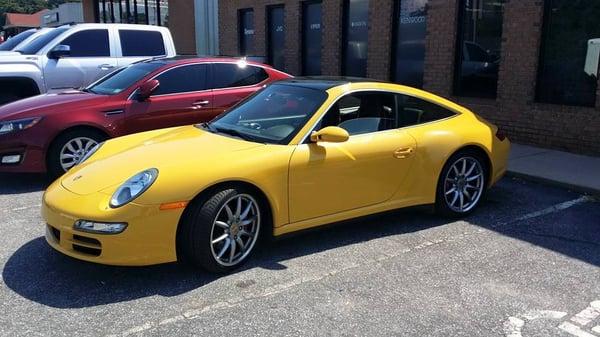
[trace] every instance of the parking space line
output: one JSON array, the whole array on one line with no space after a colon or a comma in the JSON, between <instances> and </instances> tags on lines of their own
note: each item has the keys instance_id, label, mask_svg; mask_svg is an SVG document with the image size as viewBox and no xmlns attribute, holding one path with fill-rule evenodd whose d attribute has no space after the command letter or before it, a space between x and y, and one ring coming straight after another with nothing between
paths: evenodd
<instances>
[{"instance_id":1,"label":"parking space line","mask_svg":"<svg viewBox=\"0 0 600 337\"><path fill-rule=\"evenodd\" d=\"M573 317L570 320L583 326L588 324L600 316L600 301L595 301L590 303L590 306L583 310Z\"/></svg>"},{"instance_id":2,"label":"parking space line","mask_svg":"<svg viewBox=\"0 0 600 337\"><path fill-rule=\"evenodd\" d=\"M563 322L563 323L559 325L559 329L560 329L574 336L579 337L598 337L594 335L582 330L582 329L575 325L569 322Z\"/></svg>"}]
</instances>

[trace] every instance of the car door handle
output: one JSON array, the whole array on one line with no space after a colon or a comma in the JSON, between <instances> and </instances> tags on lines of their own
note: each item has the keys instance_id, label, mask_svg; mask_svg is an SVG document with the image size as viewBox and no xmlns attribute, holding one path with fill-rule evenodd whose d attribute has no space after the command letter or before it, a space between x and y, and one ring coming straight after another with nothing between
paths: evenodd
<instances>
[{"instance_id":1,"label":"car door handle","mask_svg":"<svg viewBox=\"0 0 600 337\"><path fill-rule=\"evenodd\" d=\"M108 64L101 64L103 65L99 65L98 68L102 70L109 70L115 68L115 66Z\"/></svg>"},{"instance_id":2,"label":"car door handle","mask_svg":"<svg viewBox=\"0 0 600 337\"><path fill-rule=\"evenodd\" d=\"M204 101L197 101L191 104L195 108L201 108L210 104L210 101L206 100L202 100Z\"/></svg>"},{"instance_id":3,"label":"car door handle","mask_svg":"<svg viewBox=\"0 0 600 337\"><path fill-rule=\"evenodd\" d=\"M401 148L394 151L394 157L400 159L406 158L412 155L414 151L415 150L411 147L407 147L409 148Z\"/></svg>"}]
</instances>

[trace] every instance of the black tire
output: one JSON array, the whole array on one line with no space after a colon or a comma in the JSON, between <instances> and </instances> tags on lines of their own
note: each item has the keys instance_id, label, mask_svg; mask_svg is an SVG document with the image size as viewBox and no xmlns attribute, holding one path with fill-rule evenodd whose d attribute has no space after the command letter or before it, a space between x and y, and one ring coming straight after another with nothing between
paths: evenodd
<instances>
[{"instance_id":1,"label":"black tire","mask_svg":"<svg viewBox=\"0 0 600 337\"><path fill-rule=\"evenodd\" d=\"M74 139L81 138L88 138L98 143L102 142L108 138L107 136L98 130L81 128L82 129L74 129L66 132L58 136L52 143L47 154L47 169L52 178L57 178L61 176L66 172L61 163L60 157L62 148Z\"/></svg>"},{"instance_id":2,"label":"black tire","mask_svg":"<svg viewBox=\"0 0 600 337\"><path fill-rule=\"evenodd\" d=\"M260 198L247 189L233 186L235 187L226 187L212 192L203 198L196 199L187 208L180 222L177 237L178 260L185 262L213 273L227 273L243 265L249 258L255 249L260 235L267 220L268 213ZM226 205L239 197L249 197L256 203L257 223L257 229L253 238L248 240L252 241L246 254L242 247L240 255L241 260L231 265L226 265L216 257L217 253L213 243L215 230L219 230L218 226L214 224L223 214ZM232 228L230 224L230 230L224 230L216 235L232 235ZM226 243L218 249L225 248ZM224 240L230 242L230 237ZM238 245L233 243L238 250ZM231 253L231 248L226 251Z\"/></svg>"},{"instance_id":3,"label":"black tire","mask_svg":"<svg viewBox=\"0 0 600 337\"><path fill-rule=\"evenodd\" d=\"M466 216L472 213L477 207L486 194L489 178L489 168L487 158L478 151L468 149L457 152L450 157L445 164L440 174L437 185L436 194L435 211L439 214L446 217L457 218ZM479 194L473 205L471 205L463 211L457 211L453 205L450 205L451 201L448 201L446 197L447 190L446 179L453 165L465 158L469 160L468 163L472 163L477 162L481 170L481 189L477 190Z\"/></svg>"},{"instance_id":4,"label":"black tire","mask_svg":"<svg viewBox=\"0 0 600 337\"><path fill-rule=\"evenodd\" d=\"M10 103L18 100L22 98L20 97L15 94L8 92L10 93L4 93L0 94L0 105L2 105Z\"/></svg>"}]
</instances>

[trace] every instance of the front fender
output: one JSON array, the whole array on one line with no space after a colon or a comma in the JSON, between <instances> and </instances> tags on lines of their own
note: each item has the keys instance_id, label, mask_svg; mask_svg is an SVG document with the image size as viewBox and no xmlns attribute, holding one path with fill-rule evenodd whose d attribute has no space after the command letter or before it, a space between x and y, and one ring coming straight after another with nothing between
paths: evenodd
<instances>
[{"instance_id":1,"label":"front fender","mask_svg":"<svg viewBox=\"0 0 600 337\"><path fill-rule=\"evenodd\" d=\"M45 84L43 78L42 72L38 65L34 63L2 63L0 66L0 81L8 81L22 79L27 79L33 81L37 86L41 94L46 91Z\"/></svg>"}]
</instances>

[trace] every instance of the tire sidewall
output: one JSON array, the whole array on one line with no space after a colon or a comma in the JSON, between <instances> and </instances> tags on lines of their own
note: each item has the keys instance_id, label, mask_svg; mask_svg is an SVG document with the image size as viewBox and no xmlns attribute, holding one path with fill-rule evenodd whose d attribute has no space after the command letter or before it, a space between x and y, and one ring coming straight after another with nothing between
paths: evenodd
<instances>
[{"instance_id":1,"label":"tire sidewall","mask_svg":"<svg viewBox=\"0 0 600 337\"><path fill-rule=\"evenodd\" d=\"M488 189L489 179L489 169L485 159L477 151L467 150L463 150L454 154L446 161L438 179L436 194L435 211L444 216L456 218L467 216L476 210L484 198ZM456 161L465 157L470 157L476 159L481 167L483 172L484 178L483 184L484 184L481 194L475 206L464 212L456 212L448 206L445 199L444 182L449 170Z\"/></svg>"}]
</instances>

